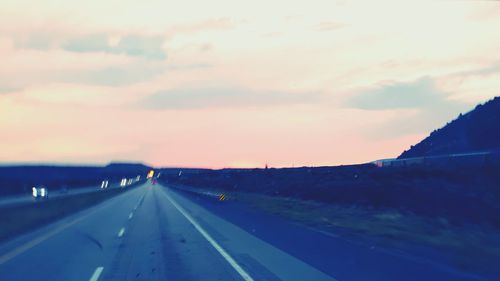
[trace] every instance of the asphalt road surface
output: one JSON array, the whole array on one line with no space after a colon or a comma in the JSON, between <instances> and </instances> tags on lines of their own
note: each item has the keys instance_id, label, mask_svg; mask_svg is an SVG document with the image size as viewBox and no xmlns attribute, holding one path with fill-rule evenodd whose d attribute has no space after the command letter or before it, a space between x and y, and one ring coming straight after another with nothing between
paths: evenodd
<instances>
[{"instance_id":1,"label":"asphalt road surface","mask_svg":"<svg viewBox=\"0 0 500 281\"><path fill-rule=\"evenodd\" d=\"M368 247L350 243L342 239L326 235L241 207L235 202L220 202L207 198L200 198L176 192L160 186L147 183L84 211L0 245L0 281L17 280L85 281L110 280L298 280L302 281L343 280L481 280L474 276L465 275L437 265L391 254Z\"/></svg>"}]
</instances>

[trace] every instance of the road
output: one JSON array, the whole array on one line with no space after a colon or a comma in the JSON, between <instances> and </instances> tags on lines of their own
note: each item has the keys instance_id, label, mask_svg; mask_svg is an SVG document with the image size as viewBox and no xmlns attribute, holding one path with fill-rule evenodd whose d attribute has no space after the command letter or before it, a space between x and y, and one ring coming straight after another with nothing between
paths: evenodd
<instances>
[{"instance_id":1,"label":"road","mask_svg":"<svg viewBox=\"0 0 500 281\"><path fill-rule=\"evenodd\" d=\"M334 280L333 278L246 232L240 228L214 215L179 195L170 192L158 185L145 184L96 206L74 215L52 225L11 241L0 246L0 277L2 281L13 280L66 280L218 280Z\"/></svg>"},{"instance_id":2,"label":"road","mask_svg":"<svg viewBox=\"0 0 500 281\"><path fill-rule=\"evenodd\" d=\"M73 215L51 225L0 245L0 277L1 281L18 280L85 281L114 280L311 280L483 280L470 276L426 262L395 255L363 245L354 244L337 237L328 236L261 213L246 209L235 202L218 202L212 198L192 196L148 183L124 193L96 206Z\"/></svg>"},{"instance_id":3,"label":"road","mask_svg":"<svg viewBox=\"0 0 500 281\"><path fill-rule=\"evenodd\" d=\"M23 194L19 195L9 196L4 196L0 197L0 207L4 207L16 205L26 204L33 203L37 201L32 195L30 190L30 193ZM100 190L100 186L87 186L89 187L73 188L69 188L66 192L62 192L56 189L54 190L49 189L49 198L53 199L54 198L62 197L66 196L75 195L93 192ZM121 188L120 184L110 184L107 189Z\"/></svg>"}]
</instances>

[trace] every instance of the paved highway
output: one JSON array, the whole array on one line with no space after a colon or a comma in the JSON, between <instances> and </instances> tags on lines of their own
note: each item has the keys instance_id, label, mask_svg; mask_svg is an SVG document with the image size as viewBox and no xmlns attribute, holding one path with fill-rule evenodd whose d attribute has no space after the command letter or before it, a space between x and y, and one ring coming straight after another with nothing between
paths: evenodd
<instances>
[{"instance_id":1,"label":"paved highway","mask_svg":"<svg viewBox=\"0 0 500 281\"><path fill-rule=\"evenodd\" d=\"M148 183L124 193L96 206L73 215L53 224L0 245L0 281L17 280L85 281L112 280L334 280L486 280L478 277L454 271L439 264L389 253L374 246L349 242L341 237L329 236L241 206L236 202L218 202L208 197L188 195Z\"/></svg>"},{"instance_id":2,"label":"paved highway","mask_svg":"<svg viewBox=\"0 0 500 281\"><path fill-rule=\"evenodd\" d=\"M0 277L2 281L13 280L66 280L218 280L334 280L334 279L298 259L259 239L238 227L214 215L179 195L168 191L158 185L145 184L94 207L74 215L52 225L6 243L0 246Z\"/></svg>"}]
</instances>

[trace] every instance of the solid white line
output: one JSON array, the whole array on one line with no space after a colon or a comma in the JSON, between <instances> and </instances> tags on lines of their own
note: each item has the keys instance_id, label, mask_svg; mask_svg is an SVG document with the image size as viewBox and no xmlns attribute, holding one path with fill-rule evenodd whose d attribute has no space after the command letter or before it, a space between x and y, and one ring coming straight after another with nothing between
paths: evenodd
<instances>
[{"instance_id":1,"label":"solid white line","mask_svg":"<svg viewBox=\"0 0 500 281\"><path fill-rule=\"evenodd\" d=\"M90 281L97 281L99 278L103 270L103 267L97 267L93 274L89 280Z\"/></svg>"},{"instance_id":2,"label":"solid white line","mask_svg":"<svg viewBox=\"0 0 500 281\"><path fill-rule=\"evenodd\" d=\"M29 241L22 245L13 249L9 252L0 255L0 265L5 263L19 255L29 250L48 239L68 228L74 225L96 213L101 210L111 205L116 199L113 198L113 200L110 200L97 207L97 206L88 213L82 213L80 216L68 221L61 225L59 225L56 221L53 225L58 225L53 229L43 234L42 234L34 239Z\"/></svg>"},{"instance_id":3,"label":"solid white line","mask_svg":"<svg viewBox=\"0 0 500 281\"><path fill-rule=\"evenodd\" d=\"M133 215L133 213L132 211L129 215L128 219L130 219L128 220L132 219Z\"/></svg>"},{"instance_id":4,"label":"solid white line","mask_svg":"<svg viewBox=\"0 0 500 281\"><path fill-rule=\"evenodd\" d=\"M125 231L125 228L121 228L118 234L118 237L122 237Z\"/></svg>"},{"instance_id":5,"label":"solid white line","mask_svg":"<svg viewBox=\"0 0 500 281\"><path fill-rule=\"evenodd\" d=\"M109 205L109 201L108 203L97 208L88 213L82 215L71 221L69 221L42 235L0 256L0 265L5 263L13 258L43 242L51 237L72 226L89 217L103 208Z\"/></svg>"},{"instance_id":6,"label":"solid white line","mask_svg":"<svg viewBox=\"0 0 500 281\"><path fill-rule=\"evenodd\" d=\"M234 260L215 240L195 221L179 204L166 193L164 193L167 198L182 215L192 224L195 228L221 255L238 273L245 281L253 281L254 279Z\"/></svg>"},{"instance_id":7,"label":"solid white line","mask_svg":"<svg viewBox=\"0 0 500 281\"><path fill-rule=\"evenodd\" d=\"M6 262L20 254L30 249L51 237L59 233L65 229L79 222L88 217L91 213L88 214L58 227L53 230L26 243L1 256L0 257L0 265Z\"/></svg>"}]
</instances>

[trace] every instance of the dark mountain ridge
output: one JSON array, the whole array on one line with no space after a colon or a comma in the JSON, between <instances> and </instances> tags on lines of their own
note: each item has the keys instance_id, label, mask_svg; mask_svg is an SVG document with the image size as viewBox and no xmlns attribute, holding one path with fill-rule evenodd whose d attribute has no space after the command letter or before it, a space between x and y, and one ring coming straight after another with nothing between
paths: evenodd
<instances>
[{"instance_id":1,"label":"dark mountain ridge","mask_svg":"<svg viewBox=\"0 0 500 281\"><path fill-rule=\"evenodd\" d=\"M465 114L461 114L454 120L447 124L442 128L435 130L426 138L401 154L397 159L442 155L465 153L487 152L500 150L500 96L495 98L483 104L479 104L471 111Z\"/></svg>"}]
</instances>

